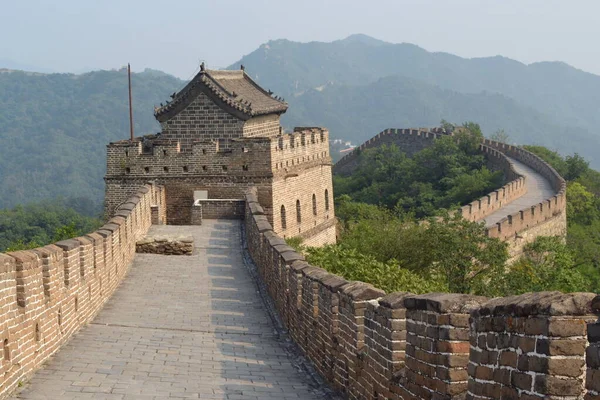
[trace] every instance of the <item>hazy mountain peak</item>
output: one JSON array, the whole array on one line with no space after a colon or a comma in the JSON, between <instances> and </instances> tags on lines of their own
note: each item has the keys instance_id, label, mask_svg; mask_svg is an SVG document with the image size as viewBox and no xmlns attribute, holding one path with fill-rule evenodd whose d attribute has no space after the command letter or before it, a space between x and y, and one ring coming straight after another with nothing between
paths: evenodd
<instances>
[{"instance_id":1,"label":"hazy mountain peak","mask_svg":"<svg viewBox=\"0 0 600 400\"><path fill-rule=\"evenodd\" d=\"M357 33L358 34L353 34L343 39L333 42L333 43L337 42L349 44L347 43L358 43L370 46L380 46L385 45L390 43L372 37L365 34Z\"/></svg>"}]
</instances>

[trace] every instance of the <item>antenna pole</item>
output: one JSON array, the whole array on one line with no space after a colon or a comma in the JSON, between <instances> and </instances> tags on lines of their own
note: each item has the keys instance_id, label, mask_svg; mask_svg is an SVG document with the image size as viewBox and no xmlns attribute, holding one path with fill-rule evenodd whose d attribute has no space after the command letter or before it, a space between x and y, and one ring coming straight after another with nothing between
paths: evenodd
<instances>
[{"instance_id":1,"label":"antenna pole","mask_svg":"<svg viewBox=\"0 0 600 400\"><path fill-rule=\"evenodd\" d=\"M128 76L128 80L129 102L129 109L130 131L130 140L133 141L134 137L133 119L132 102L132 97L131 76L131 70L129 62L128 65L128 69L127 67Z\"/></svg>"}]
</instances>

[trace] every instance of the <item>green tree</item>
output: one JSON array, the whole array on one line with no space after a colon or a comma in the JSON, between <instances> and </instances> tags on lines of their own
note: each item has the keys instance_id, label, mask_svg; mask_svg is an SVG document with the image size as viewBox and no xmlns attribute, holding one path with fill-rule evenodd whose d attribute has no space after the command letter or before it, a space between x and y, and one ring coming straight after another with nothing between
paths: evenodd
<instances>
[{"instance_id":1,"label":"green tree","mask_svg":"<svg viewBox=\"0 0 600 400\"><path fill-rule=\"evenodd\" d=\"M565 161L567 168L567 172L564 178L570 181L574 180L586 173L589 168L589 162L579 155L576 153L572 156L566 156Z\"/></svg>"},{"instance_id":2,"label":"green tree","mask_svg":"<svg viewBox=\"0 0 600 400\"><path fill-rule=\"evenodd\" d=\"M445 213L442 218L430 218L424 226L425 231L423 236L425 242L418 251L428 251L432 260L428 269L436 273L445 274L450 292L494 295L494 288L489 286L488 282L496 276L503 273L504 266L508 258L507 244L495 238L488 238L484 225L467 221L458 212L452 215Z\"/></svg>"},{"instance_id":3,"label":"green tree","mask_svg":"<svg viewBox=\"0 0 600 400\"><path fill-rule=\"evenodd\" d=\"M570 224L580 224L589 225L594 221L600 219L600 202L593 193L587 191L584 186L577 182L572 182L567 187L567 216Z\"/></svg>"},{"instance_id":4,"label":"green tree","mask_svg":"<svg viewBox=\"0 0 600 400\"><path fill-rule=\"evenodd\" d=\"M589 281L576 266L573 253L558 237L538 237L536 241L526 246L524 256L516 263L511 266L506 274L499 276L498 281L504 281L503 285L499 282L495 283L497 287L503 287L504 291L503 295L522 294L520 293L554 290L565 292L588 291L592 289Z\"/></svg>"},{"instance_id":5,"label":"green tree","mask_svg":"<svg viewBox=\"0 0 600 400\"><path fill-rule=\"evenodd\" d=\"M349 280L354 280L369 283L387 292L404 291L415 293L422 293L444 291L448 290L443 280L431 276L425 277L403 268L394 260L382 262L369 255L363 254L354 249L343 246L327 246L319 248L311 248L307 250L307 259L311 264L320 266L330 272L344 277Z\"/></svg>"},{"instance_id":6,"label":"green tree","mask_svg":"<svg viewBox=\"0 0 600 400\"><path fill-rule=\"evenodd\" d=\"M498 142L505 143L509 143L510 139L510 134L506 133L504 129L497 129L490 137L490 139Z\"/></svg>"}]
</instances>

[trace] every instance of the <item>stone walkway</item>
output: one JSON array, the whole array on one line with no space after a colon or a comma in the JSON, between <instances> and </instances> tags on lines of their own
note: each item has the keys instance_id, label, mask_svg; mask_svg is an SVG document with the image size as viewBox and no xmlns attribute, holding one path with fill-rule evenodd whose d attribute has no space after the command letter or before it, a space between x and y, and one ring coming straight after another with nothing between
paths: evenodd
<instances>
[{"instance_id":1,"label":"stone walkway","mask_svg":"<svg viewBox=\"0 0 600 400\"><path fill-rule=\"evenodd\" d=\"M203 226L152 226L152 233L194 235L194 256L170 256L137 254L129 273L115 294L91 324L84 328L46 364L13 398L24 399L209 399L323 399L322 393L313 388L307 375L300 371L278 337L254 284L243 262L240 240L240 221L207 220Z\"/></svg>"},{"instance_id":2,"label":"stone walkway","mask_svg":"<svg viewBox=\"0 0 600 400\"><path fill-rule=\"evenodd\" d=\"M491 214L483 220L488 227L494 225L503 218L509 215L531 206L536 205L552 196L556 193L547 179L531 168L513 158L509 158L514 164L516 171L526 177L525 184L528 191L524 195Z\"/></svg>"}]
</instances>

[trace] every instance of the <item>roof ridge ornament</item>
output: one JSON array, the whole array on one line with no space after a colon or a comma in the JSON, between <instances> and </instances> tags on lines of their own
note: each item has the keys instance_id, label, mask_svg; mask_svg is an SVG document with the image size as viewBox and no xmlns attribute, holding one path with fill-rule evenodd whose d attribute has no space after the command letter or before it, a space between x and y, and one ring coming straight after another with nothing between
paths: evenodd
<instances>
[{"instance_id":1,"label":"roof ridge ornament","mask_svg":"<svg viewBox=\"0 0 600 400\"><path fill-rule=\"evenodd\" d=\"M205 65L204 60L200 65L200 71L203 72L205 71Z\"/></svg>"},{"instance_id":2,"label":"roof ridge ornament","mask_svg":"<svg viewBox=\"0 0 600 400\"><path fill-rule=\"evenodd\" d=\"M241 63L240 68L242 71L245 71L245 66L242 64Z\"/></svg>"}]
</instances>

